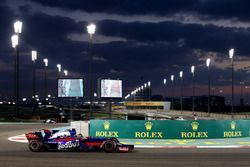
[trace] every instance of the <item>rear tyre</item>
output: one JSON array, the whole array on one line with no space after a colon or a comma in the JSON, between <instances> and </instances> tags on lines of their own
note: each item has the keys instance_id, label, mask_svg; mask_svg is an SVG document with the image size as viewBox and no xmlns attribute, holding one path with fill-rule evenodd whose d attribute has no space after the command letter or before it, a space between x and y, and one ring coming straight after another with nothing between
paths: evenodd
<instances>
[{"instance_id":1,"label":"rear tyre","mask_svg":"<svg viewBox=\"0 0 250 167\"><path fill-rule=\"evenodd\" d=\"M120 142L119 141L117 138L113 137L109 139L113 141L116 143L116 144Z\"/></svg>"},{"instance_id":2,"label":"rear tyre","mask_svg":"<svg viewBox=\"0 0 250 167\"><path fill-rule=\"evenodd\" d=\"M115 152L117 149L117 145L115 141L110 140L106 140L103 144L103 151L109 153Z\"/></svg>"},{"instance_id":3,"label":"rear tyre","mask_svg":"<svg viewBox=\"0 0 250 167\"><path fill-rule=\"evenodd\" d=\"M29 143L29 147L30 151L34 152L38 152L42 150L42 143L40 141L34 140Z\"/></svg>"}]
</instances>

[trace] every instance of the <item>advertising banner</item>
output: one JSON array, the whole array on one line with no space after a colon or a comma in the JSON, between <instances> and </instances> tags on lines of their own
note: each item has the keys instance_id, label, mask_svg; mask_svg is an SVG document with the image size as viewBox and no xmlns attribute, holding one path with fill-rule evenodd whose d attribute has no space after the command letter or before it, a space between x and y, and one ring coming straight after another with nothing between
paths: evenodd
<instances>
[{"instance_id":1,"label":"advertising banner","mask_svg":"<svg viewBox=\"0 0 250 167\"><path fill-rule=\"evenodd\" d=\"M250 120L196 120L198 121L190 120L179 121L175 120L153 120L155 121L143 120L90 120L90 136L101 137L131 138L152 139L199 139L222 138L229 138L248 137L250 133Z\"/></svg>"}]
</instances>

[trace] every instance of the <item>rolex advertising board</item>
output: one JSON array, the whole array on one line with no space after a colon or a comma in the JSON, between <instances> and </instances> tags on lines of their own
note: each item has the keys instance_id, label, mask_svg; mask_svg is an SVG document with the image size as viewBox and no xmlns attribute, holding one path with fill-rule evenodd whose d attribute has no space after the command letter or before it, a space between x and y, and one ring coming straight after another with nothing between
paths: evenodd
<instances>
[{"instance_id":1,"label":"rolex advertising board","mask_svg":"<svg viewBox=\"0 0 250 167\"><path fill-rule=\"evenodd\" d=\"M195 121L189 120L182 121L168 120L153 120L155 121L143 120L90 120L90 135L97 137L106 137L129 138L152 139L198 139L221 138L229 138L246 137L250 136L250 120L199 120Z\"/></svg>"}]
</instances>

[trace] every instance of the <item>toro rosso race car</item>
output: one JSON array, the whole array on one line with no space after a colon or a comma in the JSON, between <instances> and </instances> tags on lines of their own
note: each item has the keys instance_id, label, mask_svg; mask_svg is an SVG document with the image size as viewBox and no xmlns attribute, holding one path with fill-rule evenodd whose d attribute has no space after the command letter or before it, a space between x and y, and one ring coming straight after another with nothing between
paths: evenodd
<instances>
[{"instance_id":1,"label":"toro rosso race car","mask_svg":"<svg viewBox=\"0 0 250 167\"><path fill-rule=\"evenodd\" d=\"M134 145L129 145L121 144L118 140L117 138L101 138L87 137L83 137L80 135L76 135L76 133L75 129L71 129L73 130L60 131L56 130L43 130L36 132L32 132L25 134L27 139L28 139L29 145L28 144L29 149L33 152L46 151L52 150L67 151L103 151L108 153L119 152L129 152L133 150L134 149Z\"/></svg>"}]
</instances>

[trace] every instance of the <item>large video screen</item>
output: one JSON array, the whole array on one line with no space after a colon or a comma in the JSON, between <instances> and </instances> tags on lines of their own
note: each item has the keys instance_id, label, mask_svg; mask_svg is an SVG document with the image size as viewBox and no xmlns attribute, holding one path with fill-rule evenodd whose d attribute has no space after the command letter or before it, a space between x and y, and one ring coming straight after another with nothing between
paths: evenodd
<instances>
[{"instance_id":1,"label":"large video screen","mask_svg":"<svg viewBox=\"0 0 250 167\"><path fill-rule=\"evenodd\" d=\"M101 97L104 98L122 98L122 80L116 80L106 79L102 79L101 82Z\"/></svg>"},{"instance_id":2,"label":"large video screen","mask_svg":"<svg viewBox=\"0 0 250 167\"><path fill-rule=\"evenodd\" d=\"M58 79L58 97L83 97L84 95L84 83L83 79Z\"/></svg>"}]
</instances>

